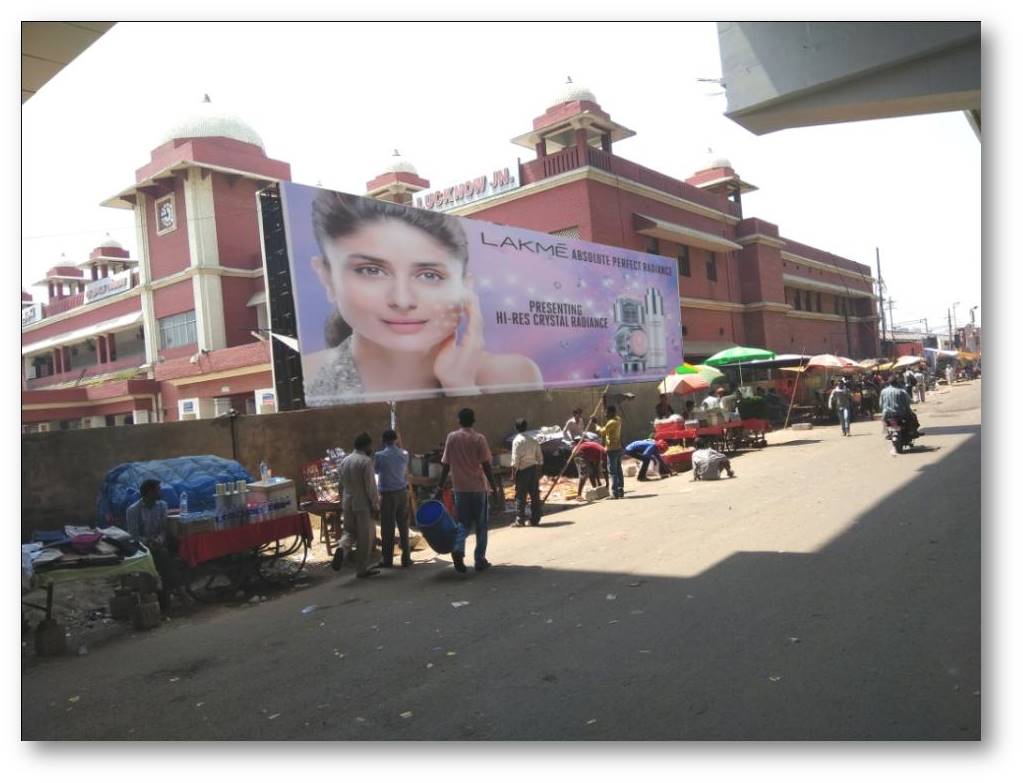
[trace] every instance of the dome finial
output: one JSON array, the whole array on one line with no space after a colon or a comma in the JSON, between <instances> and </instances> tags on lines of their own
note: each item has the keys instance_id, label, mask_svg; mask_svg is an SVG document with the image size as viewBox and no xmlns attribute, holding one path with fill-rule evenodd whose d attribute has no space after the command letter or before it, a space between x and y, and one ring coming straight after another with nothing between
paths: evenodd
<instances>
[{"instance_id":1,"label":"dome finial","mask_svg":"<svg viewBox=\"0 0 1023 783\"><path fill-rule=\"evenodd\" d=\"M570 75L567 77L566 84L572 84L573 82L571 77Z\"/></svg>"},{"instance_id":2,"label":"dome finial","mask_svg":"<svg viewBox=\"0 0 1023 783\"><path fill-rule=\"evenodd\" d=\"M401 157L399 150L396 147L393 152L392 157Z\"/></svg>"},{"instance_id":3,"label":"dome finial","mask_svg":"<svg viewBox=\"0 0 1023 783\"><path fill-rule=\"evenodd\" d=\"M210 103L212 102L210 97L208 93L204 93L203 103Z\"/></svg>"}]
</instances>

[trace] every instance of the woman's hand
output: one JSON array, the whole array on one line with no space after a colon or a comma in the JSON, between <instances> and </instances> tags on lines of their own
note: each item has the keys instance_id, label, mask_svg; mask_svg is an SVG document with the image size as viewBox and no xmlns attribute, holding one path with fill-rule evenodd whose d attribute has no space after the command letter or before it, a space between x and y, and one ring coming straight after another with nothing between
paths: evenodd
<instances>
[{"instance_id":1,"label":"woman's hand","mask_svg":"<svg viewBox=\"0 0 1023 783\"><path fill-rule=\"evenodd\" d=\"M466 329L460 346L456 344L457 330L443 343L434 363L434 373L444 389L460 390L468 394L479 392L476 377L483 355L484 342L483 337L483 320L477 294L470 290L463 300L463 309L467 318Z\"/></svg>"}]
</instances>

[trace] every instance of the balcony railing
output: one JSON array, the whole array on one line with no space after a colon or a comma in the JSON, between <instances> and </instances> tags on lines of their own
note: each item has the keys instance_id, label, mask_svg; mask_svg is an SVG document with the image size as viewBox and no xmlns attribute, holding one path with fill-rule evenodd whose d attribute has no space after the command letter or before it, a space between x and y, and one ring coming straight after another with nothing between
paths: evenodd
<instances>
[{"instance_id":1,"label":"balcony railing","mask_svg":"<svg viewBox=\"0 0 1023 783\"><path fill-rule=\"evenodd\" d=\"M79 307L85 304L85 292L79 292L57 299L53 300L48 303L43 305L43 319L57 315ZM131 290L139 284L138 274L133 271L131 281Z\"/></svg>"},{"instance_id":2,"label":"balcony railing","mask_svg":"<svg viewBox=\"0 0 1023 783\"><path fill-rule=\"evenodd\" d=\"M49 375L30 379L26 379L26 389L35 390L69 382L76 381L81 377L83 384L89 378L114 372L138 367L145 362L145 352L119 358L112 362L76 368L63 373Z\"/></svg>"}]
</instances>

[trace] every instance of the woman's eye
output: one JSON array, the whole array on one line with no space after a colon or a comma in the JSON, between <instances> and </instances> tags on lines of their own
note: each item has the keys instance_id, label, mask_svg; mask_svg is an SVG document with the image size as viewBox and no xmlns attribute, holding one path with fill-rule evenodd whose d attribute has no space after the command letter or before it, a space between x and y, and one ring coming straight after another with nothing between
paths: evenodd
<instances>
[{"instance_id":1,"label":"woman's eye","mask_svg":"<svg viewBox=\"0 0 1023 783\"><path fill-rule=\"evenodd\" d=\"M385 275L387 273L381 267L373 266L363 266L355 268L355 272L360 275L370 277L380 277Z\"/></svg>"},{"instance_id":2,"label":"woman's eye","mask_svg":"<svg viewBox=\"0 0 1023 783\"><path fill-rule=\"evenodd\" d=\"M445 278L435 271L429 270L425 270L419 274L418 278L430 282L436 282L443 281Z\"/></svg>"}]
</instances>

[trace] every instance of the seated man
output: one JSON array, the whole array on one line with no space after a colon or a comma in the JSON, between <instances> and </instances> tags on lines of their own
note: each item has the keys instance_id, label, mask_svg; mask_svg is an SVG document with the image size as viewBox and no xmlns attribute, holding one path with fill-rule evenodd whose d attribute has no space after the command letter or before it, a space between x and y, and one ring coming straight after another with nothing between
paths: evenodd
<instances>
[{"instance_id":1,"label":"seated man","mask_svg":"<svg viewBox=\"0 0 1023 783\"><path fill-rule=\"evenodd\" d=\"M607 451L601 444L580 438L575 442L578 444L574 459L579 477L577 492L577 501L583 501L582 493L587 477L594 488L600 487L601 469L605 462Z\"/></svg>"},{"instance_id":2,"label":"seated man","mask_svg":"<svg viewBox=\"0 0 1023 783\"><path fill-rule=\"evenodd\" d=\"M911 408L911 401L908 393L902 388L898 375L893 373L890 377L888 385L881 391L879 404L881 409L883 421L892 418L904 418L909 422L910 430L914 438L924 435L920 432L918 418Z\"/></svg>"},{"instance_id":3,"label":"seated man","mask_svg":"<svg viewBox=\"0 0 1023 783\"><path fill-rule=\"evenodd\" d=\"M730 461L725 455L711 448L705 438L699 437L696 441L696 450L692 453L693 480L719 480L720 472L723 468L730 478L735 478L735 473L731 468Z\"/></svg>"},{"instance_id":4,"label":"seated man","mask_svg":"<svg viewBox=\"0 0 1023 783\"><path fill-rule=\"evenodd\" d=\"M184 600L184 589L180 584L178 573L178 564L174 556L177 550L177 542L169 532L167 522L167 503L160 498L160 482L155 479L145 479L138 488L142 497L126 510L126 530L149 549L160 577L161 589L158 595L161 611L166 611L172 590Z\"/></svg>"},{"instance_id":5,"label":"seated man","mask_svg":"<svg viewBox=\"0 0 1023 783\"><path fill-rule=\"evenodd\" d=\"M661 452L666 451L668 447L666 442L647 439L630 443L625 449L626 454L642 461L638 476L638 481L647 481L647 471L651 461L657 461L660 477L667 477L672 475L670 466L661 458Z\"/></svg>"}]
</instances>

